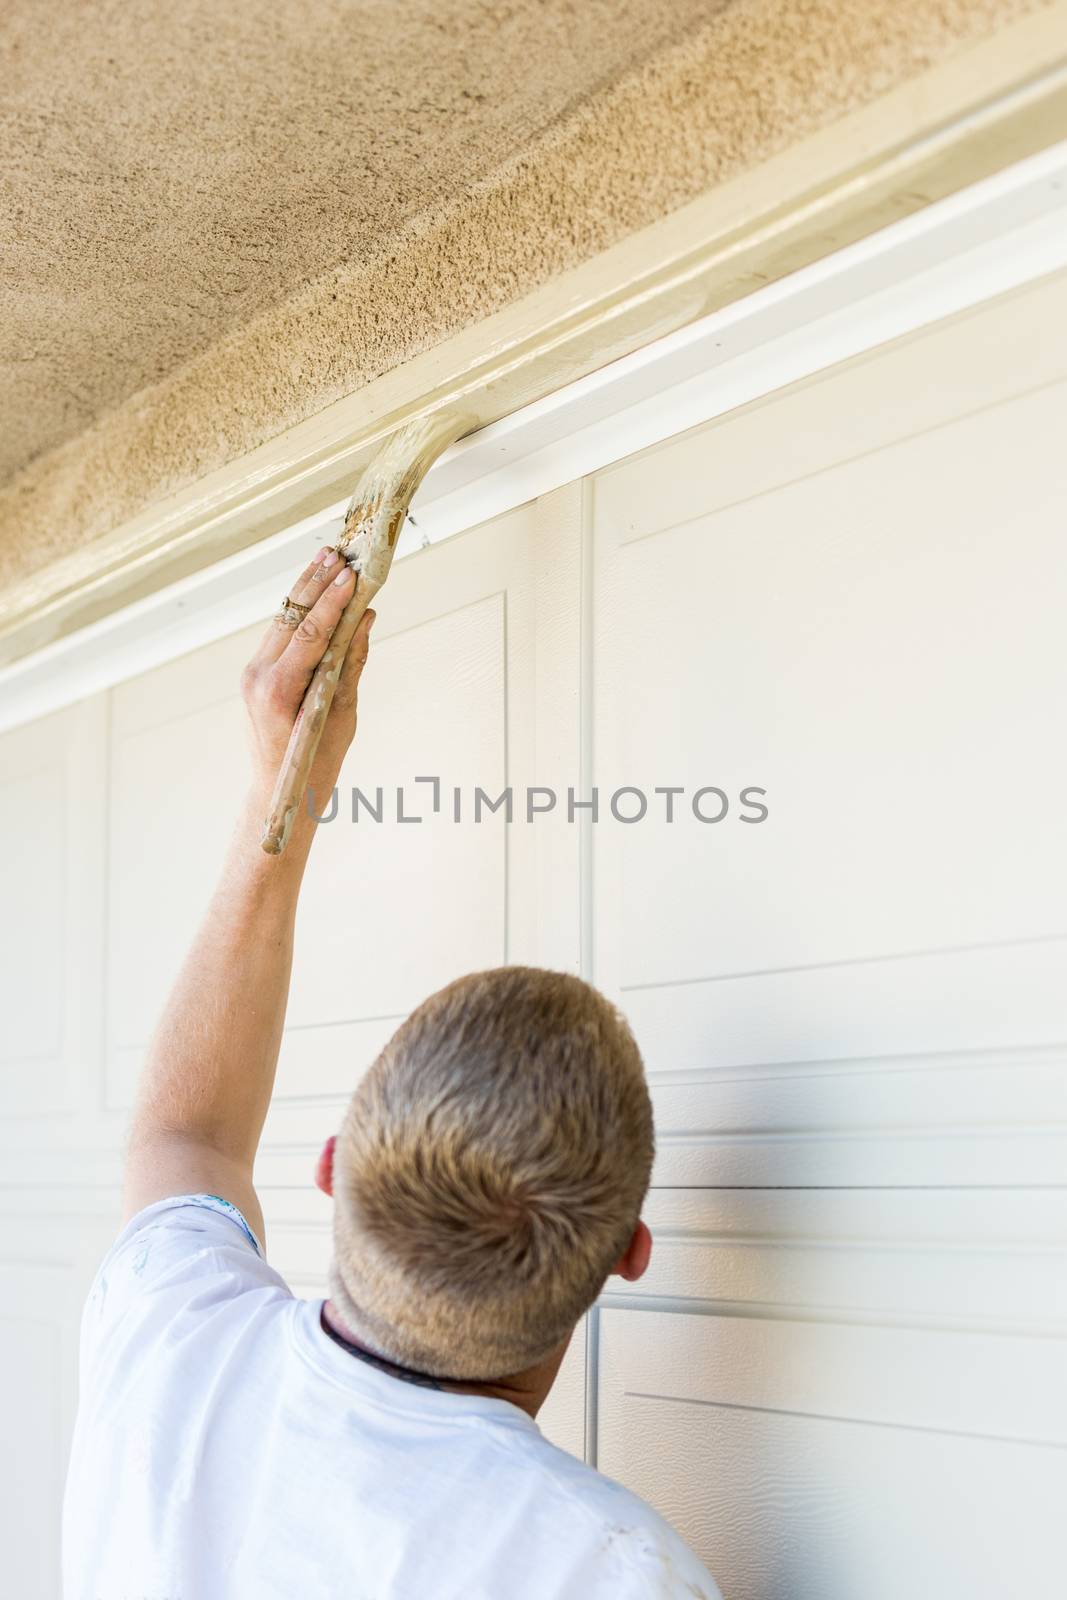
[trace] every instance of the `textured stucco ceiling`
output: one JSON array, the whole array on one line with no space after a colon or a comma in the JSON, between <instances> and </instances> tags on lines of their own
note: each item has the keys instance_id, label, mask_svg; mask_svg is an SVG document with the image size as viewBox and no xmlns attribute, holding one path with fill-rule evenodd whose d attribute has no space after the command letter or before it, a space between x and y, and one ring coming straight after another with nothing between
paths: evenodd
<instances>
[{"instance_id":1,"label":"textured stucco ceiling","mask_svg":"<svg viewBox=\"0 0 1067 1600\"><path fill-rule=\"evenodd\" d=\"M1041 0L235 0L5 0L0 43L0 205L7 221L0 265L0 582L11 583L52 557L77 521L80 537L96 538L157 495L183 485L681 204L704 189L1039 5Z\"/></svg>"},{"instance_id":2,"label":"textured stucco ceiling","mask_svg":"<svg viewBox=\"0 0 1067 1600\"><path fill-rule=\"evenodd\" d=\"M714 10L700 0L324 0L184 0L175 6L155 0L6 0L3 141L11 159L4 210L14 225L0 289L0 325L6 345L0 479L81 430L99 414L198 354L237 325L338 265L385 250L411 219L454 202L581 100Z\"/></svg>"}]
</instances>

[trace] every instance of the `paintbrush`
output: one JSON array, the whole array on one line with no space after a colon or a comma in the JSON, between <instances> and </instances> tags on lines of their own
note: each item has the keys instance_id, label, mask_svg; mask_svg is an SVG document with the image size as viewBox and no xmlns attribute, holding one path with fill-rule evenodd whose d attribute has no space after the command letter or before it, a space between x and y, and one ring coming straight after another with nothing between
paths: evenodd
<instances>
[{"instance_id":1,"label":"paintbrush","mask_svg":"<svg viewBox=\"0 0 1067 1600\"><path fill-rule=\"evenodd\" d=\"M260 844L266 853L279 854L285 850L299 806L303 801L313 761L331 705L346 653L361 618L388 577L400 532L411 501L428 470L441 453L471 426L469 419L449 414L416 420L398 429L368 464L353 495L336 548L356 573L356 586L304 696L277 779Z\"/></svg>"}]
</instances>

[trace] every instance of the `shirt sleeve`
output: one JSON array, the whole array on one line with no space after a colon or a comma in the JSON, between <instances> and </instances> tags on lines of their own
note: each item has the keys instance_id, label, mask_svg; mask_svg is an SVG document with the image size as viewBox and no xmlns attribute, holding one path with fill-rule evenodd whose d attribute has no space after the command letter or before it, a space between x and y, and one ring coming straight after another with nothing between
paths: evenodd
<instances>
[{"instance_id":1,"label":"shirt sleeve","mask_svg":"<svg viewBox=\"0 0 1067 1600\"><path fill-rule=\"evenodd\" d=\"M110 1366L121 1349L130 1356L142 1341L138 1336L152 1325L177 1333L182 1322L207 1318L213 1310L245 1294L292 1295L282 1277L265 1262L262 1246L241 1212L231 1203L215 1195L194 1194L170 1197L145 1208L128 1222L100 1264L87 1301L81 1329L81 1363L83 1384L107 1353Z\"/></svg>"}]
</instances>

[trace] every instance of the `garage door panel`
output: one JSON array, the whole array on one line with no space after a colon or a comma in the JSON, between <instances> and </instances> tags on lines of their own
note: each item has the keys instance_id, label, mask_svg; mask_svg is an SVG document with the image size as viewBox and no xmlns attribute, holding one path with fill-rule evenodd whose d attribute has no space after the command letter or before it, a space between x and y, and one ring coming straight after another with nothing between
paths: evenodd
<instances>
[{"instance_id":1,"label":"garage door panel","mask_svg":"<svg viewBox=\"0 0 1067 1600\"><path fill-rule=\"evenodd\" d=\"M289 1020L291 1027L404 1014L428 993L461 972L500 964L506 947L506 838L503 812L466 826L453 822L448 791L457 784L484 785L495 795L506 785L506 596L497 592L415 627L376 635L366 679L360 734L341 771L339 816L324 828L309 869L300 908ZM351 822L351 788L359 787L377 809L381 790L381 822L361 806L357 823ZM418 775L437 776L446 787L441 808L433 813L433 787L414 784ZM447 916L429 917L423 908L450 907ZM406 799L398 814L397 789Z\"/></svg>"},{"instance_id":2,"label":"garage door panel","mask_svg":"<svg viewBox=\"0 0 1067 1600\"><path fill-rule=\"evenodd\" d=\"M965 1067L976 1054L989 1051L1024 1052L1061 1045L1067 1037L1067 1012L1064 1005L1067 940L1048 941L869 962L841 963L812 970L757 973L747 977L624 989L625 1005L654 1078L666 1072L822 1066L868 1063L871 1069L910 1068L931 1057L958 1056Z\"/></svg>"},{"instance_id":3,"label":"garage door panel","mask_svg":"<svg viewBox=\"0 0 1067 1600\"><path fill-rule=\"evenodd\" d=\"M921 1126L925 1131L1006 1131L1026 1127L1028 1120L1055 1106L1067 1117L1067 1048L1024 1052L978 1053L978 1057L921 1058L883 1068L877 1062L835 1063L829 1072L799 1068L781 1077L772 1070L733 1077L729 1073L653 1082L661 1127L747 1133L761 1129L774 1134L789 1134L810 1124L837 1135Z\"/></svg>"},{"instance_id":4,"label":"garage door panel","mask_svg":"<svg viewBox=\"0 0 1067 1600\"><path fill-rule=\"evenodd\" d=\"M403 1012L358 1021L287 1026L282 1039L275 1090L275 1100L310 1095L343 1096L352 1092L362 1075L403 1019ZM309 930L309 939L314 943L314 930Z\"/></svg>"},{"instance_id":5,"label":"garage door panel","mask_svg":"<svg viewBox=\"0 0 1067 1600\"><path fill-rule=\"evenodd\" d=\"M109 743L110 830L108 862L107 1060L106 1089L108 1106L122 1109L131 1103L148 1041L215 885L249 773L245 717L239 694L239 675L262 630L248 629L121 685L112 692Z\"/></svg>"},{"instance_id":6,"label":"garage door panel","mask_svg":"<svg viewBox=\"0 0 1067 1600\"><path fill-rule=\"evenodd\" d=\"M1055 1380L1063 1365L1062 1340L862 1325L855 1323L611 1309L601 1311L600 1381L602 1422L624 1398L670 1399L707 1407L722 1406L823 1416L868 1423L1067 1445L1067 1393Z\"/></svg>"},{"instance_id":7,"label":"garage door panel","mask_svg":"<svg viewBox=\"0 0 1067 1600\"><path fill-rule=\"evenodd\" d=\"M723 1239L841 1244L872 1239L951 1246L993 1246L1008 1251L1041 1245L1067 1248L1067 1187L972 1191L941 1189L931 1191L869 1188L842 1195L831 1189L787 1190L652 1188L642 1210L654 1233L696 1235Z\"/></svg>"},{"instance_id":8,"label":"garage door panel","mask_svg":"<svg viewBox=\"0 0 1067 1600\"><path fill-rule=\"evenodd\" d=\"M44 1596L58 1593L61 1496L70 1428L76 1345L75 1264L56 1248L58 1235L52 1227L44 1251L37 1255L26 1238L9 1253L5 1242L0 1263L5 1289L5 1304L0 1316L0 1401L4 1417L5 1448L0 1454L0 1490L5 1518L5 1590L15 1596Z\"/></svg>"},{"instance_id":9,"label":"garage door panel","mask_svg":"<svg viewBox=\"0 0 1067 1600\"><path fill-rule=\"evenodd\" d=\"M684 801L672 825L657 801L640 825L605 828L598 842L619 861L619 980L634 985L1061 935L1067 874L1057 814L1067 790L1067 753L1046 731L1067 690L1061 626L1067 595L1059 512L1067 487L1054 395L1043 391L720 513L619 548L618 530L598 516L598 609L602 655L598 773L602 788L717 785L732 801L721 823L700 823ZM743 821L738 797L745 786L766 788L769 817L757 826ZM649 475L670 478L672 445L644 460ZM1026 515L1019 515L1018 482L1027 483Z\"/></svg>"},{"instance_id":10,"label":"garage door panel","mask_svg":"<svg viewBox=\"0 0 1067 1600\"><path fill-rule=\"evenodd\" d=\"M272 1265L288 1279L297 1277L316 1286L313 1291L317 1296L325 1296L327 1289L327 1274L331 1258L331 1235L329 1218L320 1223L298 1224L283 1221L274 1223L267 1220L268 1233L267 1248Z\"/></svg>"},{"instance_id":11,"label":"garage door panel","mask_svg":"<svg viewBox=\"0 0 1067 1600\"><path fill-rule=\"evenodd\" d=\"M648 450L596 476L596 514L627 542L778 489L862 456L1052 385L1067 376L1067 355L1060 341L1049 338L1049 328L1067 322L1067 277L1059 275L794 385L670 442L672 470L664 475L646 470L656 453Z\"/></svg>"},{"instance_id":12,"label":"garage door panel","mask_svg":"<svg viewBox=\"0 0 1067 1600\"><path fill-rule=\"evenodd\" d=\"M277 1228L292 1225L298 1230L328 1224L332 1213L331 1202L313 1186L317 1159L327 1138L339 1132L348 1103L350 1090L336 1095L311 1096L301 1099L274 1096L267 1114L255 1168L255 1180L263 1202L265 1217L270 1233L269 1255L277 1266ZM297 1253L288 1263L304 1274L303 1258Z\"/></svg>"},{"instance_id":13,"label":"garage door panel","mask_svg":"<svg viewBox=\"0 0 1067 1600\"><path fill-rule=\"evenodd\" d=\"M864 1600L896 1600L908 1594L959 1595L990 1600L1017 1593L1052 1600L1060 1580L1049 1558L1048 1529L1056 1524L1067 1480L1061 1430L1052 1446L1016 1442L1016 1427L1041 1425L1041 1404L1015 1381L1012 1400L981 1416L991 1434L973 1433L974 1418L960 1403L987 1379L1010 1385L1014 1365L985 1366L982 1355L938 1334L920 1347L907 1371L929 1403L918 1407L908 1385L892 1381L904 1354L862 1332L858 1342L815 1338L808 1331L775 1325L768 1340L755 1322L725 1329L718 1318L648 1316L639 1335L631 1314L604 1312L600 1364L600 1467L655 1503L703 1556L731 1600L794 1600L797 1595L864 1595ZM850 1392L856 1414L841 1414L841 1397Z\"/></svg>"},{"instance_id":14,"label":"garage door panel","mask_svg":"<svg viewBox=\"0 0 1067 1600\"><path fill-rule=\"evenodd\" d=\"M728 980L626 991L623 1001L650 1070L659 1136L655 1182L665 1184L920 1185L1060 1183L1067 1168L1067 1064L1064 998L1065 942L1049 942Z\"/></svg>"},{"instance_id":15,"label":"garage door panel","mask_svg":"<svg viewBox=\"0 0 1067 1600\"><path fill-rule=\"evenodd\" d=\"M584 1458L586 1446L586 1346L588 1333L587 1320L584 1316L577 1325L549 1397L538 1414L537 1423L543 1434L554 1444L580 1459Z\"/></svg>"},{"instance_id":16,"label":"garage door panel","mask_svg":"<svg viewBox=\"0 0 1067 1600\"><path fill-rule=\"evenodd\" d=\"M1005 1213L995 1192L969 1192L964 1207L952 1191L936 1196L889 1190L820 1194L817 1208L798 1204L806 1197L782 1190L763 1193L743 1190L654 1191L644 1213L655 1238L650 1268L636 1284L621 1286L610 1279L606 1302L635 1305L646 1299L707 1310L726 1307L740 1315L756 1315L770 1306L796 1316L948 1329L1067 1334L1067 1190L1019 1191L1020 1205Z\"/></svg>"},{"instance_id":17,"label":"garage door panel","mask_svg":"<svg viewBox=\"0 0 1067 1600\"><path fill-rule=\"evenodd\" d=\"M658 1136L654 1184L773 1184L825 1187L1058 1184L1067 1170L1067 1057L1055 1052L1003 1053L992 1063L941 1066L936 1058L915 1058L911 1066L881 1070L870 1061L828 1072L794 1070L785 1080L770 1073L732 1078L723 1074L652 1084Z\"/></svg>"},{"instance_id":18,"label":"garage door panel","mask_svg":"<svg viewBox=\"0 0 1067 1600\"><path fill-rule=\"evenodd\" d=\"M1010 1305L1013 1319L1037 1319L1049 1330L1067 1331L1067 1253L1061 1248L1036 1249L1007 1258L995 1251L939 1249L919 1246L869 1244L834 1248L818 1244L785 1246L772 1242L748 1242L738 1245L661 1237L656 1240L655 1261L635 1292L638 1299L646 1295L712 1304L724 1302L735 1308L781 1304L795 1311L909 1319L954 1326L967 1322L1001 1323L1005 1307ZM1049 1294L1048 1275L1058 1274L1058 1292Z\"/></svg>"},{"instance_id":19,"label":"garage door panel","mask_svg":"<svg viewBox=\"0 0 1067 1600\"><path fill-rule=\"evenodd\" d=\"M0 1042L0 1117L22 1118L69 1112L95 1104L101 1068L100 935L98 909L103 887L106 829L103 771L106 719L103 703L96 698L5 734L0 741L0 834L8 844L4 854L5 915L0 923L0 968L4 976L4 1025Z\"/></svg>"},{"instance_id":20,"label":"garage door panel","mask_svg":"<svg viewBox=\"0 0 1067 1600\"><path fill-rule=\"evenodd\" d=\"M58 755L50 764L6 778L0 791L0 822L5 838L19 840L21 848L12 852L7 869L8 887L21 911L16 927L13 919L4 918L3 945L0 949L5 975L11 974L10 1003L5 1003L5 1026L2 1046L5 1084L26 1073L32 1061L38 1074L46 1061L54 1065L62 1050L63 1019L61 1007L43 1004L48 972L61 969L63 950L56 948L55 938L64 928L65 878L68 848L65 833L65 788L62 756Z\"/></svg>"},{"instance_id":21,"label":"garage door panel","mask_svg":"<svg viewBox=\"0 0 1067 1600\"><path fill-rule=\"evenodd\" d=\"M749 1138L703 1136L687 1132L663 1140L652 1181L690 1186L769 1186L802 1187L831 1185L846 1189L874 1183L917 1186L1034 1183L1048 1186L1060 1181L1067 1162L1067 1141L1059 1131L1050 1138L1036 1139L1026 1135L961 1136L959 1142L930 1147L927 1136L875 1134L851 1137L841 1148L825 1136L805 1134L777 1138L756 1136Z\"/></svg>"}]
</instances>

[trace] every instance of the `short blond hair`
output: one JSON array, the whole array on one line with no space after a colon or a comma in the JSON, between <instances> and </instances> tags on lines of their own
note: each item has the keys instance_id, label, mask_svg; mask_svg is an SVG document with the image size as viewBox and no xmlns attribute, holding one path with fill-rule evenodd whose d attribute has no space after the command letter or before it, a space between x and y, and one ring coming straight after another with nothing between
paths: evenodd
<instances>
[{"instance_id":1,"label":"short blond hair","mask_svg":"<svg viewBox=\"0 0 1067 1600\"><path fill-rule=\"evenodd\" d=\"M522 1371L556 1348L595 1298L631 1239L649 1183L653 1153L652 1113L641 1056L625 1019L597 990L573 976L534 968L506 967L464 977L430 997L395 1032L354 1093L337 1141L334 1164L334 1255L329 1291L342 1319L356 1338L396 1362L439 1377L489 1379Z\"/></svg>"}]
</instances>

